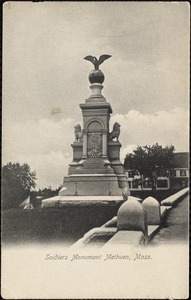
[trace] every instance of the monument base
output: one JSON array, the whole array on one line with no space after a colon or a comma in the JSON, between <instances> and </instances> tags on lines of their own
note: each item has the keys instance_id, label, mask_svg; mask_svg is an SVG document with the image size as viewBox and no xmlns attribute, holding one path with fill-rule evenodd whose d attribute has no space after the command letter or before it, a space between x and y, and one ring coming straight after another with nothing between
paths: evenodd
<instances>
[{"instance_id":1,"label":"monument base","mask_svg":"<svg viewBox=\"0 0 191 300\"><path fill-rule=\"evenodd\" d=\"M64 183L63 188L59 191L59 196L100 196L122 196L122 190L119 188L118 183L118 179L116 175L114 174L74 174L64 178Z\"/></svg>"}]
</instances>

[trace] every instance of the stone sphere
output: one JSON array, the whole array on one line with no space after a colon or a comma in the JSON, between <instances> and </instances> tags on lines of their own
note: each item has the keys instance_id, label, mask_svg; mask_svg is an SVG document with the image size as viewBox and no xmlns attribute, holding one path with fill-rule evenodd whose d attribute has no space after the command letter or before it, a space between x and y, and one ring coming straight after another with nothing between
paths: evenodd
<instances>
[{"instance_id":1,"label":"stone sphere","mask_svg":"<svg viewBox=\"0 0 191 300\"><path fill-rule=\"evenodd\" d=\"M104 81L104 75L102 71L100 70L94 70L90 72L89 76L89 80L91 84L96 83L100 83L101 85Z\"/></svg>"}]
</instances>

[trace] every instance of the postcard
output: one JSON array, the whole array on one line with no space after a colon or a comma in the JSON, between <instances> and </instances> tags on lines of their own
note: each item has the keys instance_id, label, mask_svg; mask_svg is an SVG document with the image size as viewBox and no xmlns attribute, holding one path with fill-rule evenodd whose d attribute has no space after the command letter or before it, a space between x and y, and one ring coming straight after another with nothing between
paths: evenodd
<instances>
[{"instance_id":1,"label":"postcard","mask_svg":"<svg viewBox=\"0 0 191 300\"><path fill-rule=\"evenodd\" d=\"M111 1L102 2L64 1L6 1L3 6L2 164L2 245L1 294L4 299L187 299L189 295L189 93L189 4L185 2L130 2Z\"/></svg>"}]
</instances>

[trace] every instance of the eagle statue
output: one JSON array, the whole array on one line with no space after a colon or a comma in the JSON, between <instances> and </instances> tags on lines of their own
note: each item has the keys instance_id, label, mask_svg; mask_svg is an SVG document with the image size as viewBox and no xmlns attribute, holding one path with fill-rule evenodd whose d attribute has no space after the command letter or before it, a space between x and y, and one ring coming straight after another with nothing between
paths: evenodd
<instances>
[{"instance_id":1,"label":"eagle statue","mask_svg":"<svg viewBox=\"0 0 191 300\"><path fill-rule=\"evenodd\" d=\"M95 70L99 70L99 65L101 64L107 59L111 57L111 55L104 54L100 56L98 60L95 56L93 56L89 55L85 57L84 58L84 59L89 61L92 62L93 66L94 65Z\"/></svg>"}]
</instances>

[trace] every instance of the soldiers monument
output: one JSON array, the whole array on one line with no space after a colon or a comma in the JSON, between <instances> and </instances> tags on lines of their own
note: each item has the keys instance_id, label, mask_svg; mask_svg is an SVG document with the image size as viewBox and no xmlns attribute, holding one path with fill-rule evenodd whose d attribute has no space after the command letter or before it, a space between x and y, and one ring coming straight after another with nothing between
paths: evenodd
<instances>
[{"instance_id":1,"label":"soldiers monument","mask_svg":"<svg viewBox=\"0 0 191 300\"><path fill-rule=\"evenodd\" d=\"M45 199L43 203L49 202L49 199L63 201L79 200L96 201L105 200L109 201L126 200L129 194L129 191L127 179L124 173L124 169L120 159L120 149L122 145L119 141L120 131L120 124L115 123L111 132L110 129L110 116L112 113L112 109L110 104L101 93L103 88L104 74L99 68L102 63L112 56L104 54L100 56L99 60L95 57L89 55L83 58L93 63L94 68L89 75L91 94L85 101L85 103L81 103L80 107L82 111L83 121L83 129L81 129L81 125L77 124L74 128L75 140L72 144L73 154L73 161L69 164L68 175L64 177L63 187L60 191L58 196L53 198Z\"/></svg>"}]
</instances>

